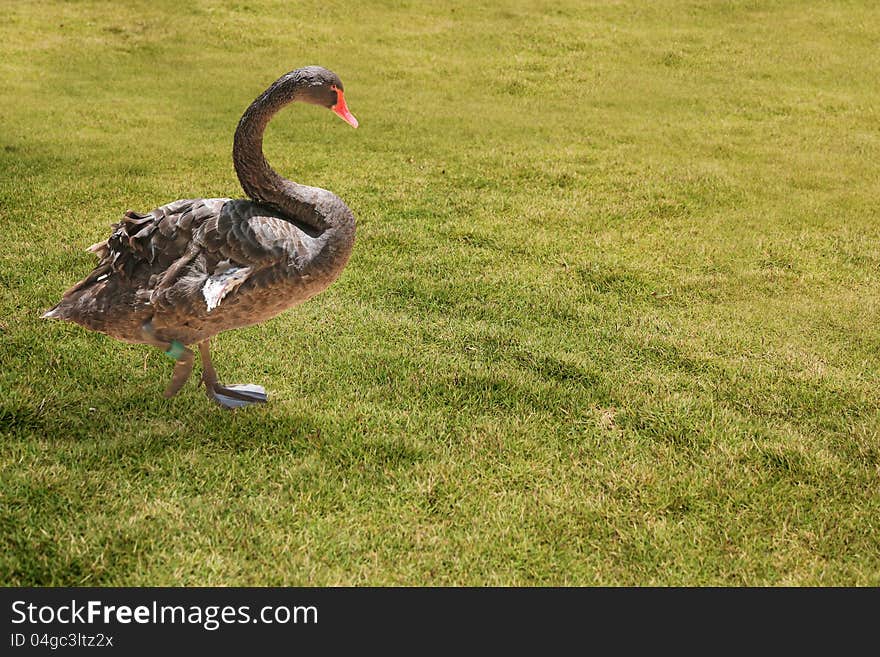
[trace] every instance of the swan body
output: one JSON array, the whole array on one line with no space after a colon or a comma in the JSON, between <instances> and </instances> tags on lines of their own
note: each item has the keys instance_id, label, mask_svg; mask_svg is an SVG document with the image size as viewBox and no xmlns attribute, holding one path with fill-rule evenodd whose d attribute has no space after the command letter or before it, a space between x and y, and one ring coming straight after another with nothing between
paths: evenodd
<instances>
[{"instance_id":1,"label":"swan body","mask_svg":"<svg viewBox=\"0 0 880 657\"><path fill-rule=\"evenodd\" d=\"M230 409L268 399L260 386L224 386L219 383L210 360L209 339L221 332L260 323L322 292L338 278L350 258L355 238L355 217L345 203L331 191L287 181L272 170L262 154L262 137L266 124L277 111L294 101L323 105L357 128L357 122L347 109L339 77L322 67L308 67L287 73L272 84L244 113L235 134L233 159L240 182L250 199L209 198L177 200L142 214L128 210L106 240L89 247L100 261L88 276L65 292L60 302L42 317L70 321L129 343L144 343L160 347L177 361L173 380L164 394L171 397L183 386L192 371L193 355L186 345L198 345L202 357L203 379L209 398Z\"/></svg>"}]
</instances>

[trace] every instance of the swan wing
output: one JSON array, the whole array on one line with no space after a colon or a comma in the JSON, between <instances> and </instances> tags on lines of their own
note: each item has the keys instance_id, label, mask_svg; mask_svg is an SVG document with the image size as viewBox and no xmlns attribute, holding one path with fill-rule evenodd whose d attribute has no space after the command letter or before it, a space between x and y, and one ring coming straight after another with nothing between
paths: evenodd
<instances>
[{"instance_id":1,"label":"swan wing","mask_svg":"<svg viewBox=\"0 0 880 657\"><path fill-rule=\"evenodd\" d=\"M103 259L116 271L140 284L139 295L160 310L192 308L191 314L212 311L252 275L269 267L297 268L305 265L310 255L312 238L300 227L286 219L270 208L248 200L212 199L179 200L155 209L146 215L128 211L104 246L91 247L97 253L107 252Z\"/></svg>"}]
</instances>

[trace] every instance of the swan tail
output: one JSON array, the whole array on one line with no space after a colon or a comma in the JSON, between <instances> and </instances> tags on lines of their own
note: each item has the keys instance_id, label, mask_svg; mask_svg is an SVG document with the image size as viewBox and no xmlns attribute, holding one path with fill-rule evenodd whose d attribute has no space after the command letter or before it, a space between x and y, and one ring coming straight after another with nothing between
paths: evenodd
<instances>
[{"instance_id":1,"label":"swan tail","mask_svg":"<svg viewBox=\"0 0 880 657\"><path fill-rule=\"evenodd\" d=\"M92 252L97 256L99 260L102 260L109 255L109 250L108 239L100 242L93 244L86 249L87 252Z\"/></svg>"}]
</instances>

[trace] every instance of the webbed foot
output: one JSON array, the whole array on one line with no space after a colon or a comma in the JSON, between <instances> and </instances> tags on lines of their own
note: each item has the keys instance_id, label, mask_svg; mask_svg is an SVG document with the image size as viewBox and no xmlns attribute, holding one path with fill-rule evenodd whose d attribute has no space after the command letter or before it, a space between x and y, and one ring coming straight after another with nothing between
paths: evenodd
<instances>
[{"instance_id":1,"label":"webbed foot","mask_svg":"<svg viewBox=\"0 0 880 657\"><path fill-rule=\"evenodd\" d=\"M210 386L206 384L206 395L221 406L228 409L234 409L258 403L264 403L268 401L268 397L265 390L262 386L251 384L244 384L224 386L219 384L215 384Z\"/></svg>"},{"instance_id":2,"label":"webbed foot","mask_svg":"<svg viewBox=\"0 0 880 657\"><path fill-rule=\"evenodd\" d=\"M216 372L211 362L208 339L198 344L202 360L203 369L201 382L205 385L207 396L223 408L234 409L254 404L267 402L268 398L265 390L261 385L245 384L224 386L218 382Z\"/></svg>"}]
</instances>

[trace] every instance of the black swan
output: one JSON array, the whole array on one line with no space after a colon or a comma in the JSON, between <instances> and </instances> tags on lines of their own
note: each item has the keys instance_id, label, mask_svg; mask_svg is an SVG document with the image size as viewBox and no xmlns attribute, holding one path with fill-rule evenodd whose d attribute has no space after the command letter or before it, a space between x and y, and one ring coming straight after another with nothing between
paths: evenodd
<instances>
[{"instance_id":1,"label":"black swan","mask_svg":"<svg viewBox=\"0 0 880 657\"><path fill-rule=\"evenodd\" d=\"M202 379L208 396L224 408L236 408L268 400L264 388L256 385L220 385L209 354L209 338L223 331L260 323L322 292L337 279L350 258L355 238L355 217L345 203L331 191L299 184L282 178L268 165L261 148L266 123L281 109L296 100L329 108L353 127L359 124L347 108L339 76L323 67L311 66L291 71L278 79L246 109L234 134L233 163L244 193L252 200L219 198L178 200L143 214L127 211L107 239L88 248L99 257L99 263L87 277L69 289L58 304L42 316L70 321L126 342L156 345L176 361L172 380L163 394L168 398L178 393L193 370L194 354L186 345L198 345L202 363Z\"/></svg>"}]
</instances>

